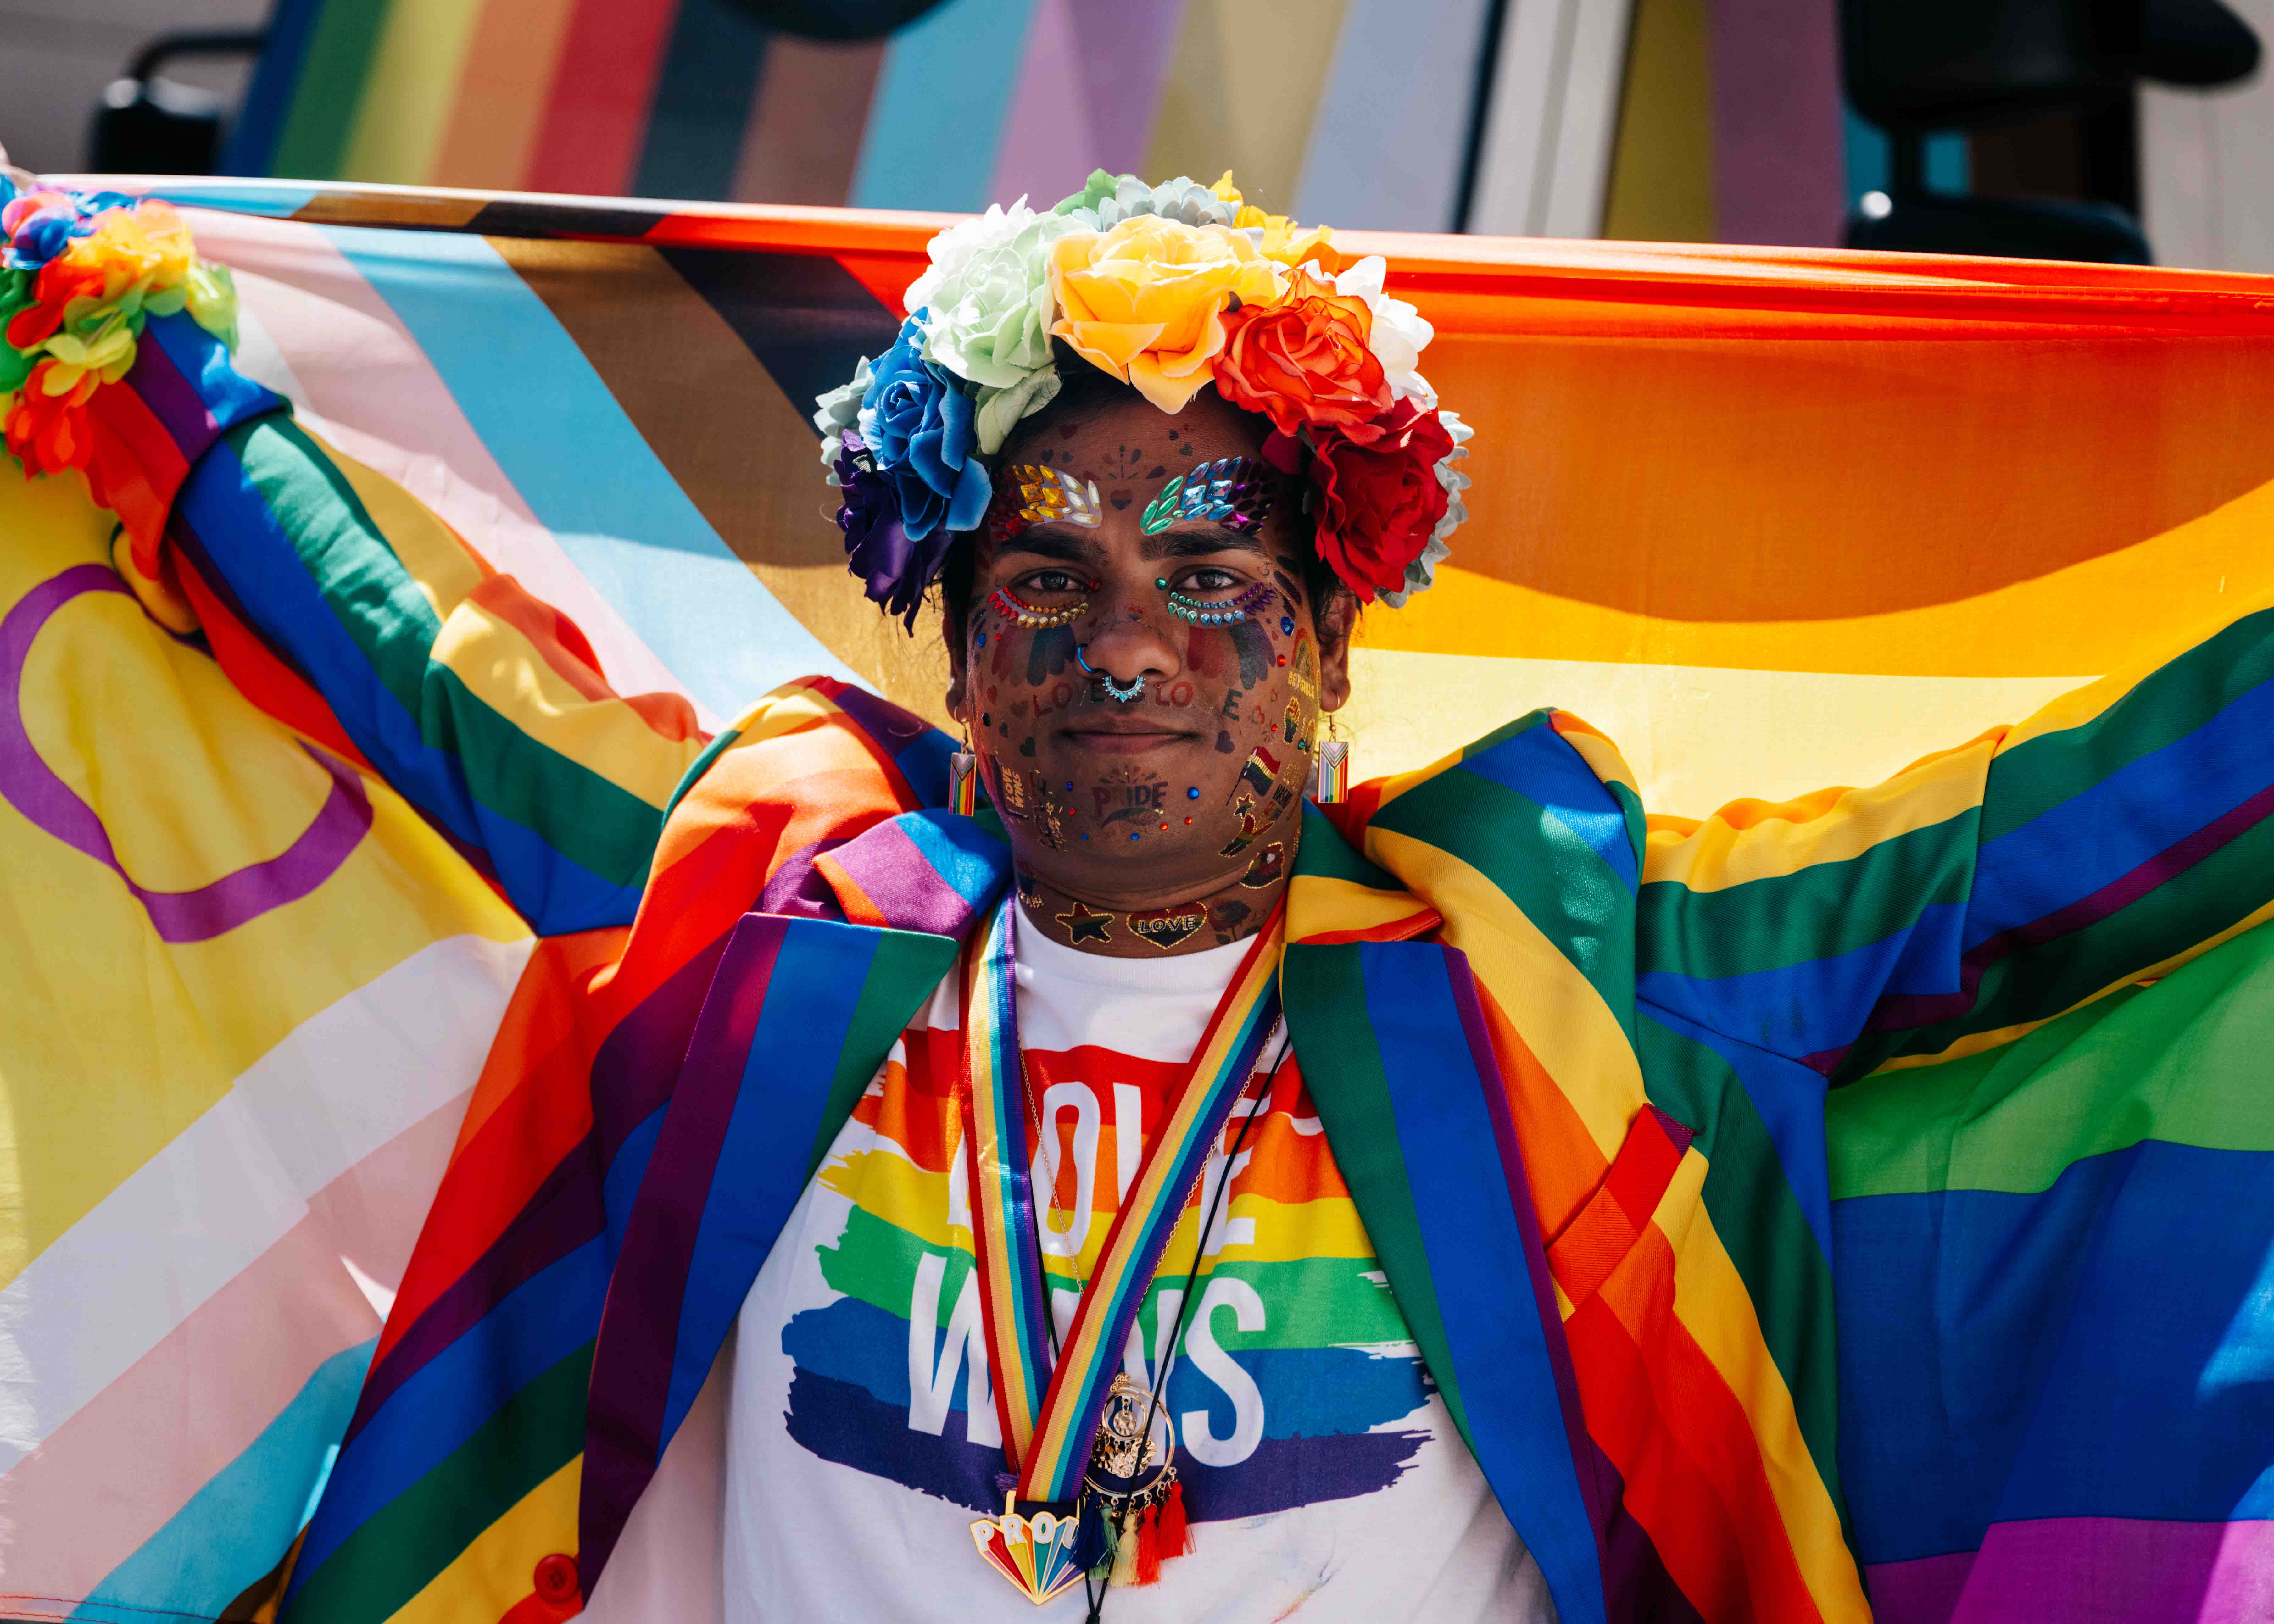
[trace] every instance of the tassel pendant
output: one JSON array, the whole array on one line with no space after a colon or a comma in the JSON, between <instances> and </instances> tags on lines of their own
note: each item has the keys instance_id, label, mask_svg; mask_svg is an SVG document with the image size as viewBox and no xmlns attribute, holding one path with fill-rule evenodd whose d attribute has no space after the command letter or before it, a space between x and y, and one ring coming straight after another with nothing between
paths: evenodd
<instances>
[{"instance_id":1,"label":"tassel pendant","mask_svg":"<svg viewBox=\"0 0 2274 1624\"><path fill-rule=\"evenodd\" d=\"M954 751L950 757L950 806L953 811L962 816L974 816L976 810L976 757L969 749Z\"/></svg>"},{"instance_id":2,"label":"tassel pendant","mask_svg":"<svg viewBox=\"0 0 2274 1624\"><path fill-rule=\"evenodd\" d=\"M1118 1528L1110 1579L1111 1584L1126 1586L1138 1583L1140 1538L1133 1525L1139 1515L1133 1511L1125 1511Z\"/></svg>"},{"instance_id":3,"label":"tassel pendant","mask_svg":"<svg viewBox=\"0 0 2274 1624\"><path fill-rule=\"evenodd\" d=\"M1308 794L1314 802L1322 805L1341 801L1347 793L1349 743L1336 738L1316 742Z\"/></svg>"}]
</instances>

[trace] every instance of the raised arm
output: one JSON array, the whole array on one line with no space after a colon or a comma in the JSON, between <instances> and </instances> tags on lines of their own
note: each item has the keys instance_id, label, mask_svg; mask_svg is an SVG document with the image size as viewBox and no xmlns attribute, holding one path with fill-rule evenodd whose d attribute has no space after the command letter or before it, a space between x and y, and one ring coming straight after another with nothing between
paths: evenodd
<instances>
[{"instance_id":1,"label":"raised arm","mask_svg":"<svg viewBox=\"0 0 2274 1624\"><path fill-rule=\"evenodd\" d=\"M175 564L225 667L257 699L321 739L326 711L348 745L493 874L516 907L546 935L630 921L672 793L706 742L689 706L676 695L617 696L575 624L491 568L442 522L390 480L335 452L278 410L230 428L200 460L184 485L168 537Z\"/></svg>"},{"instance_id":2,"label":"raised arm","mask_svg":"<svg viewBox=\"0 0 2274 1624\"><path fill-rule=\"evenodd\" d=\"M1802 1063L1840 1083L1894 1058L1961 1053L2176 966L2274 912L2274 609L2260 608L2173 657L2113 675L1871 789L1836 789L1782 805L1738 801L1698 825L1654 820L1641 893L1638 994L1647 1004Z\"/></svg>"}]
</instances>

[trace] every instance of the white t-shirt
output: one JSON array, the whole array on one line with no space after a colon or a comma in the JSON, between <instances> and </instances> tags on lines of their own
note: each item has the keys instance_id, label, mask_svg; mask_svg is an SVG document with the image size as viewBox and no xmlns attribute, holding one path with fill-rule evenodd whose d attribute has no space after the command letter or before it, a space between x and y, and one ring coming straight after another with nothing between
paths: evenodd
<instances>
[{"instance_id":1,"label":"white t-shirt","mask_svg":"<svg viewBox=\"0 0 2274 1624\"><path fill-rule=\"evenodd\" d=\"M1003 1456L972 1258L956 1080L960 1052L952 974L895 1047L791 1216L741 1311L728 1409L724 1577L727 1624L821 1624L825 1621L1080 1620L1081 1587L1035 1609L977 1555L968 1525L1002 1509ZM1449 1419L1395 1304L1291 1057L1250 1095L1261 1108L1231 1166L1231 1196L1210 1233L1168 1389L1193 1552L1164 1563L1156 1585L1113 1588L1103 1616L1118 1624L1259 1624L1296 1614L1316 1624L1532 1624L1554 1618L1544 1583ZM1105 959L1053 944L1020 922L1017 1004L1028 1081L1049 1123L1037 1150L1036 1200L1052 1192L1043 1239L1061 1327L1097 1259L1111 1218L1246 944L1155 961ZM1124 1368L1147 1386L1181 1298L1201 1204L1195 1192ZM1248 1104L1243 1101L1201 1182L1213 1195Z\"/></svg>"}]
</instances>

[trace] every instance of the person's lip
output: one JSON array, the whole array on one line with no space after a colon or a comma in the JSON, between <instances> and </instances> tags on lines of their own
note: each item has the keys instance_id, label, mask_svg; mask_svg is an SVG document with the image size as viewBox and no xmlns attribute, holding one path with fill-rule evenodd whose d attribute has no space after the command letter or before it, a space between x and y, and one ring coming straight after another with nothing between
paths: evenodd
<instances>
[{"instance_id":1,"label":"person's lip","mask_svg":"<svg viewBox=\"0 0 2274 1624\"><path fill-rule=\"evenodd\" d=\"M1151 718L1097 717L1060 729L1062 738L1081 748L1113 754L1139 753L1181 740L1198 737L1191 730L1166 726Z\"/></svg>"}]
</instances>

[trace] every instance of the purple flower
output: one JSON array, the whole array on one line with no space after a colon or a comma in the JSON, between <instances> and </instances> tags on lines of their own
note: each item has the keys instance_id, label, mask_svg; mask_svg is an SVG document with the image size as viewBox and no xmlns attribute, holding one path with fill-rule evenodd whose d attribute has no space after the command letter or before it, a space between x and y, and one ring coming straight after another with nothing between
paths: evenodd
<instances>
[{"instance_id":1,"label":"purple flower","mask_svg":"<svg viewBox=\"0 0 2274 1624\"><path fill-rule=\"evenodd\" d=\"M923 311L906 320L896 342L873 364L871 379L859 413L859 431L878 472L890 480L900 497L901 523L910 540L923 541L939 528L959 532L977 527L992 495L989 475L975 455L975 402L945 371L922 360Z\"/></svg>"},{"instance_id":2,"label":"purple flower","mask_svg":"<svg viewBox=\"0 0 2274 1624\"><path fill-rule=\"evenodd\" d=\"M911 632L925 589L937 574L957 532L935 523L923 537L912 538L904 522L901 492L891 476L878 470L857 426L845 428L834 470L844 502L835 518L845 535L849 570L864 580L866 597L901 617Z\"/></svg>"}]
</instances>

